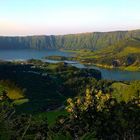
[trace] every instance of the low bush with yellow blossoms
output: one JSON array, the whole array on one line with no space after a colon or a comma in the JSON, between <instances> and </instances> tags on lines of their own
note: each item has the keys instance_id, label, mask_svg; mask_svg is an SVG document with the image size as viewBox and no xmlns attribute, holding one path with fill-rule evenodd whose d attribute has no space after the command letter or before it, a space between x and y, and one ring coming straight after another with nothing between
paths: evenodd
<instances>
[{"instance_id":1,"label":"low bush with yellow blossoms","mask_svg":"<svg viewBox=\"0 0 140 140\"><path fill-rule=\"evenodd\" d=\"M140 98L138 97L128 102L118 102L115 97L113 97L111 92L106 92L106 93L102 91L92 87L91 88L87 87L84 95L79 96L72 99L72 98L67 99L67 105L66 109L69 113L68 117L64 118L64 123L60 124L60 122L58 125L61 131L61 132L65 133L68 132L72 135L73 139L75 139L87 136L91 139L113 140L119 140L123 139L134 140L140 139L140 108L139 106L140 102ZM82 139L77 139L80 140Z\"/></svg>"},{"instance_id":2,"label":"low bush with yellow blossoms","mask_svg":"<svg viewBox=\"0 0 140 140\"><path fill-rule=\"evenodd\" d=\"M103 111L101 110L106 109L110 106L108 106L108 103L110 100L112 105L115 104L115 101L113 101L113 98L110 93L108 93L104 94L101 90L98 90L87 88L84 96L80 96L73 99L72 98L68 98L67 101L68 107L67 105L66 110L70 113L75 115L76 117L77 111L85 112L84 111L88 110L88 108L92 108L92 107L96 109L98 111Z\"/></svg>"}]
</instances>

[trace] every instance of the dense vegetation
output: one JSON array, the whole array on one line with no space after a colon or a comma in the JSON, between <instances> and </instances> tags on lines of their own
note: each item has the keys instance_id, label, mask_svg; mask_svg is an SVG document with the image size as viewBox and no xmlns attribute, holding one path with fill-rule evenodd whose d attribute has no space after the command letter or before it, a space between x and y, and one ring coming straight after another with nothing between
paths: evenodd
<instances>
[{"instance_id":1,"label":"dense vegetation","mask_svg":"<svg viewBox=\"0 0 140 140\"><path fill-rule=\"evenodd\" d=\"M25 48L34 48L41 49L45 48L50 49L87 49L98 50L115 44L127 39L131 39L135 38L139 39L140 37L140 32L139 30L135 30L133 31L125 31L107 32L95 32L91 33L75 34L69 35L51 36L37 36L19 37L0 37L0 48L9 48L13 49L14 48L18 49Z\"/></svg>"},{"instance_id":2,"label":"dense vegetation","mask_svg":"<svg viewBox=\"0 0 140 140\"><path fill-rule=\"evenodd\" d=\"M53 64L45 63L39 60L28 60L30 61L21 64L19 63L1 63L0 66L0 80L4 80L5 81L0 81L0 84L5 86L7 93L8 91L8 96L10 99L14 99L14 103L21 106L17 106L17 108L23 112L33 112L33 113L41 111L45 111L50 109L54 109L63 105L63 103L67 97L71 97L76 95L82 87L83 90L85 87L84 82L87 82L85 81L89 82L87 77L93 77L91 78L101 79L101 74L99 71L95 70L80 69L67 65L63 64L65 63ZM10 90L14 86L13 82L16 83L17 87L19 87L23 90L19 90L18 88L14 88L14 90ZM79 80L79 83L83 81L83 85L82 83L76 86L76 85Z\"/></svg>"},{"instance_id":3,"label":"dense vegetation","mask_svg":"<svg viewBox=\"0 0 140 140\"><path fill-rule=\"evenodd\" d=\"M140 81L121 82L101 80L101 74L99 71L87 69L79 69L71 66L65 63L51 64L43 62L39 60L33 60L33 59L26 62L17 62L11 63L4 62L0 64L0 139L5 140L34 140L32 139L41 140L92 140L96 139L101 140L139 140L140 138Z\"/></svg>"},{"instance_id":4,"label":"dense vegetation","mask_svg":"<svg viewBox=\"0 0 140 140\"><path fill-rule=\"evenodd\" d=\"M34 140L32 139L39 140L140 140L140 81L123 82L109 81L102 80L100 71L92 69L78 69L65 62L63 62L56 64L52 64L32 59L25 62L0 62L0 139L5 140ZM94 64L107 67L107 68L118 67L129 70L139 70L140 64L140 30L132 31L101 33L90 33L73 35L55 36L41 36L19 37L0 37L0 48L21 49L26 48L45 49L65 49L76 52L76 57L49 56L45 59L53 59L62 61L67 60L76 60L86 64Z\"/></svg>"},{"instance_id":5,"label":"dense vegetation","mask_svg":"<svg viewBox=\"0 0 140 140\"><path fill-rule=\"evenodd\" d=\"M77 52L77 56L75 59L83 62L84 63L96 64L100 66L106 67L108 68L119 67L126 70L140 70L140 40L135 38L135 39L124 40L111 46L107 47L104 49L96 51L75 51Z\"/></svg>"},{"instance_id":6,"label":"dense vegetation","mask_svg":"<svg viewBox=\"0 0 140 140\"><path fill-rule=\"evenodd\" d=\"M16 37L0 37L0 49L51 49L70 50L78 52L77 57L73 58L73 57L69 58L56 56L50 57L46 57L50 59L65 60L78 60L83 62L87 64L87 63L96 64L96 65L105 67L110 68L115 67L119 67L126 70L137 71L135 70L140 71L140 30L136 30L132 31L127 31L105 32L101 32L87 33L79 34L51 36L38 36Z\"/></svg>"},{"instance_id":7,"label":"dense vegetation","mask_svg":"<svg viewBox=\"0 0 140 140\"><path fill-rule=\"evenodd\" d=\"M68 99L67 102L68 102L67 111L71 114L67 117L63 116L59 118L59 120L54 127L53 130L59 133L65 134L70 133L73 138L73 139L92 140L90 139L115 140L124 140L122 139L131 140L138 140L140 137L140 121L139 117L140 113L140 103L139 105L140 98L138 97L137 97L132 100L128 102L117 102L116 98L114 98L110 92L106 93L104 93L91 87L92 88L87 88L85 95L78 97L74 99Z\"/></svg>"},{"instance_id":8,"label":"dense vegetation","mask_svg":"<svg viewBox=\"0 0 140 140\"><path fill-rule=\"evenodd\" d=\"M78 96L74 98L68 98L66 107L67 113L65 111L57 109L56 111L45 112L31 115L27 114L16 113L16 109L13 103L13 100L10 99L1 84L0 93L1 91L0 110L0 139L9 140L13 139L16 140L20 139L33 140L31 139L44 140L46 139L51 140L63 140L67 139L70 140L74 139L85 140L101 139L106 140L121 140L125 139L130 140L139 140L140 136L140 100L140 82L136 81L131 83L122 83L102 81L98 81L94 79L91 79L90 83L86 83L86 87L83 93L78 94ZM125 98L121 96L115 96L117 91L118 95L121 90L120 86L132 86L131 91L134 93Z\"/></svg>"}]
</instances>

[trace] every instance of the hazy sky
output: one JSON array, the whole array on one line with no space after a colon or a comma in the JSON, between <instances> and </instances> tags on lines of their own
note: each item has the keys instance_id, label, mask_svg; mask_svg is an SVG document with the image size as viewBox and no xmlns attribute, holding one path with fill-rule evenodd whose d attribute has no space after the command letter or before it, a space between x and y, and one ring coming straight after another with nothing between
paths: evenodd
<instances>
[{"instance_id":1,"label":"hazy sky","mask_svg":"<svg viewBox=\"0 0 140 140\"><path fill-rule=\"evenodd\" d=\"M0 35L25 35L44 34L48 35L53 34L62 34L77 33L83 32L106 31L119 30L136 29L140 28L140 0L0 0Z\"/></svg>"}]
</instances>

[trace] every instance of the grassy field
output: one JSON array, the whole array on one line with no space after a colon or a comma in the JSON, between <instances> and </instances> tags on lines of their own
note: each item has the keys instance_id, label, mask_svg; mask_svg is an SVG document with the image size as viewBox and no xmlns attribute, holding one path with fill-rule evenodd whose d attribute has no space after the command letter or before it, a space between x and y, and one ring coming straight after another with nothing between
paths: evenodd
<instances>
[{"instance_id":1,"label":"grassy field","mask_svg":"<svg viewBox=\"0 0 140 140\"><path fill-rule=\"evenodd\" d=\"M118 101L119 102L123 101L126 102L127 102L137 97L139 97L138 92L137 94L137 90L140 88L139 85L139 81L137 84L136 81L135 81L130 84L126 83L118 82L113 83L111 87L113 89L113 93L112 94Z\"/></svg>"},{"instance_id":2,"label":"grassy field","mask_svg":"<svg viewBox=\"0 0 140 140\"><path fill-rule=\"evenodd\" d=\"M25 103L29 102L29 99L17 99L19 100L14 100L13 103L15 105L21 105Z\"/></svg>"},{"instance_id":3,"label":"grassy field","mask_svg":"<svg viewBox=\"0 0 140 140\"><path fill-rule=\"evenodd\" d=\"M72 52L74 51L75 53L75 59L80 61L82 63L88 64L93 64L101 67L108 68L113 68L113 63L114 61L118 61L119 63L117 67L123 70L132 71L140 71L140 41L138 40L132 39L134 40L125 40L119 43L114 45L115 46L108 46L108 47L101 50L91 51L92 50L72 50ZM70 51L69 49L68 51Z\"/></svg>"},{"instance_id":4,"label":"grassy field","mask_svg":"<svg viewBox=\"0 0 140 140\"><path fill-rule=\"evenodd\" d=\"M41 120L47 117L48 122L49 126L53 126L56 121L57 117L63 115L63 116L67 116L68 114L69 113L65 110L52 110L54 111L43 112L45 113L40 113L36 115L35 114L35 118Z\"/></svg>"}]
</instances>

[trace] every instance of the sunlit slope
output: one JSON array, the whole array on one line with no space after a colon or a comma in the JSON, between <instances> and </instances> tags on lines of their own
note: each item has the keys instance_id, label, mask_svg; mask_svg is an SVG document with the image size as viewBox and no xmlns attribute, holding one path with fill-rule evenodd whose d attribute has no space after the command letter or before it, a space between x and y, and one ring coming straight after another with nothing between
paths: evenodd
<instances>
[{"instance_id":1,"label":"sunlit slope","mask_svg":"<svg viewBox=\"0 0 140 140\"><path fill-rule=\"evenodd\" d=\"M140 30L135 30L131 31L123 31L105 32L99 32L85 33L77 34L63 35L59 35L55 36L55 35L48 36L44 35L40 36L35 36L17 37L0 37L0 48L10 48L12 49L17 48L19 49L24 48L28 48L45 49L43 48L52 49L81 49L79 50L83 49L98 50L106 48L109 46L115 45L115 44L120 42L121 41L128 39L136 38L140 38Z\"/></svg>"},{"instance_id":2,"label":"sunlit slope","mask_svg":"<svg viewBox=\"0 0 140 140\"><path fill-rule=\"evenodd\" d=\"M80 51L76 54L80 61L81 60L87 63L92 63L104 66L117 67L123 67L121 68L132 70L139 69L140 63L140 39L136 38L131 38L133 39L126 39L115 44L105 48L101 50L95 51Z\"/></svg>"}]
</instances>

